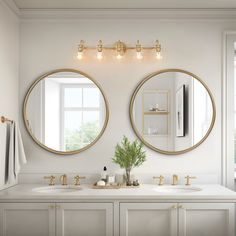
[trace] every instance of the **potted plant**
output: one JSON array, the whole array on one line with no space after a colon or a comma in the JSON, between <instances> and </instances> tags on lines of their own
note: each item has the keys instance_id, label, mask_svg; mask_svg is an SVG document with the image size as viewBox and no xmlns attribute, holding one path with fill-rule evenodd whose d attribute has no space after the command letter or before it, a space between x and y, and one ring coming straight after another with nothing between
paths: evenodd
<instances>
[{"instance_id":1,"label":"potted plant","mask_svg":"<svg viewBox=\"0 0 236 236\"><path fill-rule=\"evenodd\" d=\"M143 144L137 141L136 139L134 142L130 142L126 136L124 136L122 142L121 140L121 144L117 144L115 150L115 155L113 159L112 159L114 163L119 164L121 168L125 169L126 173L126 185L128 186L132 185L130 177L131 170L135 167L137 167L141 165L146 159L146 155L144 150L143 149Z\"/></svg>"}]
</instances>

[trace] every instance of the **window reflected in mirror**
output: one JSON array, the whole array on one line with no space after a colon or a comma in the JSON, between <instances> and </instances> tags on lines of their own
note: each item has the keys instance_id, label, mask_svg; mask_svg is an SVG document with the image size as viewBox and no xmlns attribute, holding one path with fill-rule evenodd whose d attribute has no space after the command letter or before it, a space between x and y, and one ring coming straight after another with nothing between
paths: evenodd
<instances>
[{"instance_id":1,"label":"window reflected in mirror","mask_svg":"<svg viewBox=\"0 0 236 236\"><path fill-rule=\"evenodd\" d=\"M26 97L25 108L25 118L28 130L38 144L41 144L52 151L66 153L77 152L91 145L99 136L105 127L108 116L107 105L103 94L98 86L89 78L83 74L69 71L59 71L42 78L33 86Z\"/></svg>"}]
</instances>

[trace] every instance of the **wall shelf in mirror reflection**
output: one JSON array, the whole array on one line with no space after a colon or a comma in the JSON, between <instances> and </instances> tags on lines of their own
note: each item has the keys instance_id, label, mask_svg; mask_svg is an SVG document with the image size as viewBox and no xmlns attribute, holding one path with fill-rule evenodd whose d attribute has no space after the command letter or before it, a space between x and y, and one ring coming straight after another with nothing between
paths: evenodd
<instances>
[{"instance_id":1,"label":"wall shelf in mirror reflection","mask_svg":"<svg viewBox=\"0 0 236 236\"><path fill-rule=\"evenodd\" d=\"M25 125L28 132L34 141L41 147L50 152L63 155L80 153L95 144L105 131L109 117L109 112L108 103L104 93L98 83L88 75L80 71L73 69L58 69L45 74L39 77L30 87L25 97L23 108L23 116Z\"/></svg>"},{"instance_id":2,"label":"wall shelf in mirror reflection","mask_svg":"<svg viewBox=\"0 0 236 236\"><path fill-rule=\"evenodd\" d=\"M202 143L209 135L214 125L216 113L214 99L207 85L197 76L190 72L179 69L167 69L153 73L142 80L135 90L130 102L130 116L131 124L138 138L148 147L163 154L172 155L182 154L194 149Z\"/></svg>"}]
</instances>

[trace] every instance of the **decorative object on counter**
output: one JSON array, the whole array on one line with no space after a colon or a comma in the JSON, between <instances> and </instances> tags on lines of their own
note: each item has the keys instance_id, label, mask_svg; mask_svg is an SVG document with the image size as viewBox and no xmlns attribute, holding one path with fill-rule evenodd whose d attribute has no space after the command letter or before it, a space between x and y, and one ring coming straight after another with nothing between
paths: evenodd
<instances>
[{"instance_id":1,"label":"decorative object on counter","mask_svg":"<svg viewBox=\"0 0 236 236\"><path fill-rule=\"evenodd\" d=\"M96 185L97 186L105 186L106 184L106 182L102 180L101 180L97 182Z\"/></svg>"},{"instance_id":2,"label":"decorative object on counter","mask_svg":"<svg viewBox=\"0 0 236 236\"><path fill-rule=\"evenodd\" d=\"M108 167L104 166L103 171L101 173L101 181L102 179L105 183L107 180L107 168Z\"/></svg>"},{"instance_id":3,"label":"decorative object on counter","mask_svg":"<svg viewBox=\"0 0 236 236\"><path fill-rule=\"evenodd\" d=\"M132 185L130 177L130 173L132 169L141 165L145 162L146 158L146 155L144 150L143 149L143 144L137 141L136 139L135 141L131 143L125 135L122 140L121 144L117 144L115 150L115 157L112 159L114 163L119 164L121 168L125 169L126 173L126 185L130 186Z\"/></svg>"},{"instance_id":4,"label":"decorative object on counter","mask_svg":"<svg viewBox=\"0 0 236 236\"><path fill-rule=\"evenodd\" d=\"M133 182L133 186L139 186L140 185L138 180L134 180Z\"/></svg>"},{"instance_id":5,"label":"decorative object on counter","mask_svg":"<svg viewBox=\"0 0 236 236\"><path fill-rule=\"evenodd\" d=\"M110 184L114 184L115 182L115 175L113 174L108 174L107 177L107 183Z\"/></svg>"},{"instance_id":6,"label":"decorative object on counter","mask_svg":"<svg viewBox=\"0 0 236 236\"><path fill-rule=\"evenodd\" d=\"M139 188L140 186L139 182L137 180L132 183L136 185L132 185L128 186L125 184L114 183L112 184L105 183L104 181L99 181L92 186L93 189L113 189L128 188ZM102 182L104 183L101 183Z\"/></svg>"}]
</instances>

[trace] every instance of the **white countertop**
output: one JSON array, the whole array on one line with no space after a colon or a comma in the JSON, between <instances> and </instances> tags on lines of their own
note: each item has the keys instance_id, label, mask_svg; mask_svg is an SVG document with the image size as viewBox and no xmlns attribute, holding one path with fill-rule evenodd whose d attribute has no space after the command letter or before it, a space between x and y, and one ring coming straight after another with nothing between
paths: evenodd
<instances>
[{"instance_id":1,"label":"white countertop","mask_svg":"<svg viewBox=\"0 0 236 236\"><path fill-rule=\"evenodd\" d=\"M20 184L13 187L0 191L0 202L14 201L18 200L19 201L31 200L34 201L38 200L42 201L55 200L53 201L68 200L124 200L159 200L163 201L184 200L200 200L219 201L236 202L236 193L222 186L218 185L196 185L190 186L202 189L201 191L192 192L188 193L161 193L153 189L165 187L166 186L150 185L147 184L142 185L138 188L133 188L129 189L125 188L117 189L92 189L90 185L81 185L82 189L74 192L64 193L39 193L31 190L35 188L45 186L47 185L31 184ZM179 185L180 188L185 186Z\"/></svg>"}]
</instances>

